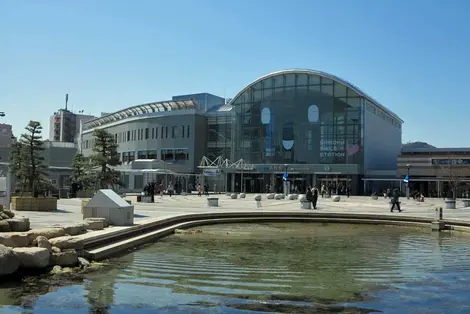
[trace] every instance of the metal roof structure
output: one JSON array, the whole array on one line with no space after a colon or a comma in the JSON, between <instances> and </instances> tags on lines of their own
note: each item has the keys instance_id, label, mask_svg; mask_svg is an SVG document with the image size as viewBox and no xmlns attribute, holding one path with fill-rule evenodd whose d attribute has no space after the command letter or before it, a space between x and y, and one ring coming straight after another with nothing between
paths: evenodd
<instances>
[{"instance_id":1,"label":"metal roof structure","mask_svg":"<svg viewBox=\"0 0 470 314\"><path fill-rule=\"evenodd\" d=\"M242 170L253 170L255 166L251 164L247 164L243 159L241 159L235 162L231 162L229 159L225 159L221 156L218 156L216 159L212 160L208 158L205 156L203 156L200 164L198 168L205 169L209 169Z\"/></svg>"},{"instance_id":2,"label":"metal roof structure","mask_svg":"<svg viewBox=\"0 0 470 314\"><path fill-rule=\"evenodd\" d=\"M153 113L173 111L187 109L200 109L199 104L194 100L179 100L177 101L164 101L144 104L138 105L131 107L109 114L105 116L84 122L84 128L88 129L104 125L110 123L125 119L131 117L141 116Z\"/></svg>"},{"instance_id":3,"label":"metal roof structure","mask_svg":"<svg viewBox=\"0 0 470 314\"><path fill-rule=\"evenodd\" d=\"M245 92L259 82L263 81L269 78L287 74L304 74L317 76L326 78L332 80L345 86L349 88L372 103L391 116L402 123L404 121L389 109L377 101L357 87L349 82L331 74L325 72L307 69L290 69L288 70L283 70L270 73L259 78L249 84L244 88L231 100L229 104L233 106L235 102Z\"/></svg>"}]
</instances>

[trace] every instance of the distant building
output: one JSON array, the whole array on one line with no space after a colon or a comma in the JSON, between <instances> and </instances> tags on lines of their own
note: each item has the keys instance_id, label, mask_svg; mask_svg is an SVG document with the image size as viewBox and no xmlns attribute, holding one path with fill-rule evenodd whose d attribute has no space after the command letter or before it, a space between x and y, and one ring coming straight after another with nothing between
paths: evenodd
<instances>
[{"instance_id":1,"label":"distant building","mask_svg":"<svg viewBox=\"0 0 470 314\"><path fill-rule=\"evenodd\" d=\"M0 123L0 148L6 147L10 147L12 143L13 139L14 135L13 137L12 126L8 124L6 124Z\"/></svg>"},{"instance_id":2,"label":"distant building","mask_svg":"<svg viewBox=\"0 0 470 314\"><path fill-rule=\"evenodd\" d=\"M49 138L51 141L55 141L75 143L77 139L80 132L80 126L82 122L85 122L97 118L91 115L77 114L70 111L66 109L61 109L56 112L50 118L50 134Z\"/></svg>"}]
</instances>

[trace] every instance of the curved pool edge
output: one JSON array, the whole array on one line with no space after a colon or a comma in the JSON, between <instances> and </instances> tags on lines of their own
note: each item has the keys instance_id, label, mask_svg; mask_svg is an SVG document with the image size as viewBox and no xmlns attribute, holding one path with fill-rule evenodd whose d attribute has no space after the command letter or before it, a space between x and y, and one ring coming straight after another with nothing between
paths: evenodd
<instances>
[{"instance_id":1,"label":"curved pool edge","mask_svg":"<svg viewBox=\"0 0 470 314\"><path fill-rule=\"evenodd\" d=\"M82 235L89 258L98 261L118 255L139 246L173 234L176 229L182 229L206 225L237 223L282 222L331 223L366 224L430 228L434 219L428 218L408 216L397 214L380 215L376 214L341 213L324 213L312 211L308 212L254 212L218 212L176 215L161 219L154 219L132 226L99 234L94 233ZM443 220L447 229L464 232L470 232L470 221L450 220Z\"/></svg>"}]
</instances>

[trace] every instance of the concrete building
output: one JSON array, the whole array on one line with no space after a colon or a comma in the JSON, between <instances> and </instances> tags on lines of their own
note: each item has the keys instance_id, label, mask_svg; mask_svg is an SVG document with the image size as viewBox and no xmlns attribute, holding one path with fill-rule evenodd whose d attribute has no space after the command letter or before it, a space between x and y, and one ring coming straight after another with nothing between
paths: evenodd
<instances>
[{"instance_id":1,"label":"concrete building","mask_svg":"<svg viewBox=\"0 0 470 314\"><path fill-rule=\"evenodd\" d=\"M80 133L80 128L82 123L89 120L96 118L95 116L82 114L77 114L66 109L60 109L50 117L50 132L49 139L52 141L69 142L74 143L77 141L77 137Z\"/></svg>"},{"instance_id":2,"label":"concrete building","mask_svg":"<svg viewBox=\"0 0 470 314\"><path fill-rule=\"evenodd\" d=\"M404 149L397 159L397 180L402 182L405 176L409 176L410 191L418 191L427 197L445 197L449 189L450 181L458 181L460 187L458 193L458 197L470 197L470 148L419 148L417 149Z\"/></svg>"},{"instance_id":3,"label":"concrete building","mask_svg":"<svg viewBox=\"0 0 470 314\"><path fill-rule=\"evenodd\" d=\"M12 126L8 124L0 123L0 148L10 147L13 141L14 136L12 130Z\"/></svg>"},{"instance_id":4,"label":"concrete building","mask_svg":"<svg viewBox=\"0 0 470 314\"><path fill-rule=\"evenodd\" d=\"M92 131L97 128L104 128L113 134L118 144L122 162L128 164L135 160L156 159L162 162L165 169L177 173L195 175L203 173L206 177L185 177L194 184L202 182L210 177L211 184L215 183L227 190L253 192L263 191L268 187L273 190L282 189L283 175L287 172L290 185L303 191L307 185L328 185L338 189L349 186L354 194L368 192L367 181L380 177L396 178L396 156L400 154L402 120L394 113L352 84L333 75L319 71L295 69L271 73L257 79L245 87L226 105L224 98L208 94L200 94L176 96L170 101L157 102L131 107L100 118L85 122L83 126L81 148L85 156L91 154L93 143ZM129 180L128 190L139 190L131 183L139 180ZM131 176L145 176L134 172Z\"/></svg>"}]
</instances>

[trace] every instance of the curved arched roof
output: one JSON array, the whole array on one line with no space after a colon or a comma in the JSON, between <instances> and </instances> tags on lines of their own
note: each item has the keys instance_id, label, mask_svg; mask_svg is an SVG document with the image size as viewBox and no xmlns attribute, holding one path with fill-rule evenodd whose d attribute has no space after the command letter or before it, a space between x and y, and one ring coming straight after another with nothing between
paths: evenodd
<instances>
[{"instance_id":1,"label":"curved arched roof","mask_svg":"<svg viewBox=\"0 0 470 314\"><path fill-rule=\"evenodd\" d=\"M173 101L165 101L143 104L135 106L129 107L125 109L112 113L105 116L84 122L85 129L89 129L128 118L136 116L140 116L156 112L160 112L180 110L187 109L199 108L199 104L194 100L180 100L176 101L172 100Z\"/></svg>"},{"instance_id":2,"label":"curved arched roof","mask_svg":"<svg viewBox=\"0 0 470 314\"><path fill-rule=\"evenodd\" d=\"M290 69L288 70L283 70L270 73L259 78L249 84L244 88L231 100L229 104L233 106L236 100L245 92L256 84L266 79L282 75L289 74L302 74L313 75L326 78L332 80L345 86L349 88L375 105L394 118L398 120L402 123L404 121L393 112L381 104L354 85L349 82L331 74L325 72L307 69Z\"/></svg>"}]
</instances>

